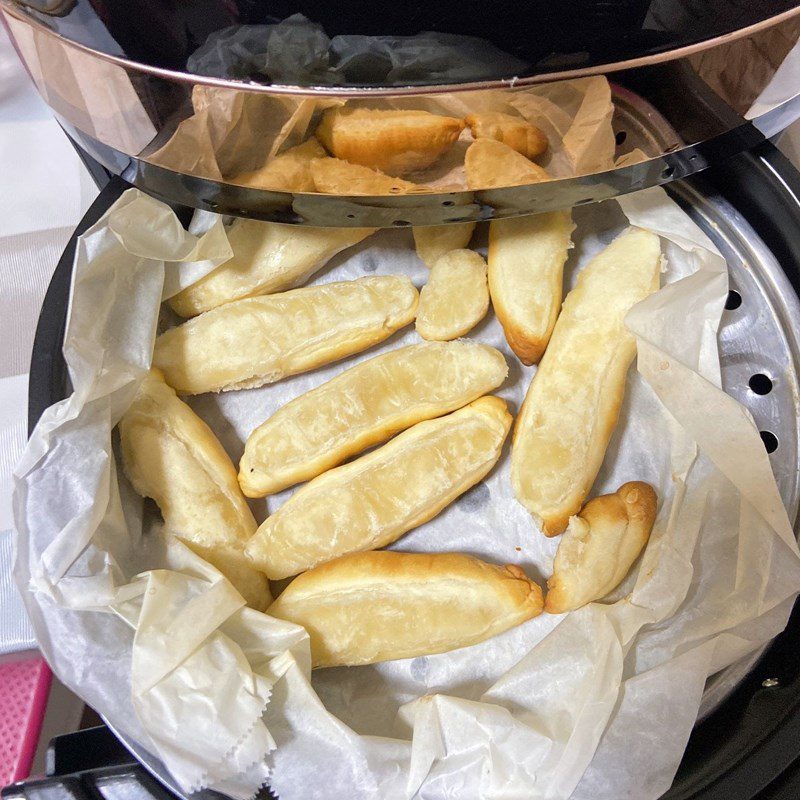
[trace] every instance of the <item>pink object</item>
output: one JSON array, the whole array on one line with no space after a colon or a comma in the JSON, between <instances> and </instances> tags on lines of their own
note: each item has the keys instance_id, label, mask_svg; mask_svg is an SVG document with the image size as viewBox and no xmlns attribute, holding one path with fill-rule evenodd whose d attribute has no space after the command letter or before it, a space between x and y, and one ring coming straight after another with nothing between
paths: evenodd
<instances>
[{"instance_id":1,"label":"pink object","mask_svg":"<svg viewBox=\"0 0 800 800\"><path fill-rule=\"evenodd\" d=\"M0 787L28 777L37 746L51 683L52 674L43 658L34 657L0 663Z\"/></svg>"}]
</instances>

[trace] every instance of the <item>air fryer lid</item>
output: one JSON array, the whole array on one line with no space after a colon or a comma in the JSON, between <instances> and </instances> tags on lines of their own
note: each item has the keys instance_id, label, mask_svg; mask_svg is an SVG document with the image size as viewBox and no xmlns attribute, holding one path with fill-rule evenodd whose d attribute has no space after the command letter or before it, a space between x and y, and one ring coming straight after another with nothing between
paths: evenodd
<instances>
[{"instance_id":1,"label":"air fryer lid","mask_svg":"<svg viewBox=\"0 0 800 800\"><path fill-rule=\"evenodd\" d=\"M33 79L69 134L102 165L159 198L213 211L285 222L343 226L375 226L440 224L540 212L594 201L684 177L764 140L800 114L800 90L791 79L800 27L798 3L720 1L713 3L572 0L567 3L451 0L370 5L363 0L338 4L207 0L0 0L0 8ZM341 112L425 112L450 121L451 129L429 157L393 161L366 121L373 153L358 153L321 134L326 117ZM499 140L514 163L498 166L481 150L479 174L469 174L467 152L480 137ZM495 127L478 128L471 117L498 113L524 131L513 141ZM439 138L425 133L404 147L413 154ZM323 167L335 171L335 180L318 178ZM539 134L544 147L529 145Z\"/></svg>"},{"instance_id":2,"label":"air fryer lid","mask_svg":"<svg viewBox=\"0 0 800 800\"><path fill-rule=\"evenodd\" d=\"M186 2L163 0L24 0L19 5L64 37L111 55L121 55L145 65L221 78L243 79L275 84L359 86L370 85L395 86L445 84L540 77L567 70L601 68L605 65L661 56L678 49L705 43L767 20L794 8L792 0L721 0L700 4L686 0L572 0L568 2L499 0L408 0L379 4L366 0L325 3L309 0L213 0ZM309 25L284 25L282 44L312 53L311 59L292 63L290 57L266 69L257 56L267 51L271 28L285 20L310 21ZM416 49L431 51L427 69L402 69L402 63ZM215 61L210 52L232 46L239 52Z\"/></svg>"}]
</instances>

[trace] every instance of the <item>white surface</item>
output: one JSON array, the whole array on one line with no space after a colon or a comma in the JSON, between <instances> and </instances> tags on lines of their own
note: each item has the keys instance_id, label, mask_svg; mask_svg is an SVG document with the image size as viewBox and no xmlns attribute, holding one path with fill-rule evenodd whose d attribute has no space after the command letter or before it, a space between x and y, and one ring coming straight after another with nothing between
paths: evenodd
<instances>
[{"instance_id":1,"label":"white surface","mask_svg":"<svg viewBox=\"0 0 800 800\"><path fill-rule=\"evenodd\" d=\"M27 440L27 376L34 333L41 303L54 268L69 237L97 191L68 140L37 93L13 49L4 27L0 24L0 653L20 651L36 644L17 592L10 580L11 551L11 471Z\"/></svg>"}]
</instances>

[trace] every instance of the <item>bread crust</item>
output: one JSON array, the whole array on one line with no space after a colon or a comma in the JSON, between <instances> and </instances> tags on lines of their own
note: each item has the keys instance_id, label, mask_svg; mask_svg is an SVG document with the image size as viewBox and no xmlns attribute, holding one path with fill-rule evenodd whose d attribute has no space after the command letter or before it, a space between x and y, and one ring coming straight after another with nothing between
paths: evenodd
<instances>
[{"instance_id":1,"label":"bread crust","mask_svg":"<svg viewBox=\"0 0 800 800\"><path fill-rule=\"evenodd\" d=\"M468 115L465 120L470 129L474 139L486 138L496 140L505 144L527 158L532 159L541 155L547 150L548 142L546 135L537 127L520 117L500 112L487 112Z\"/></svg>"},{"instance_id":2,"label":"bread crust","mask_svg":"<svg viewBox=\"0 0 800 800\"><path fill-rule=\"evenodd\" d=\"M272 158L258 169L237 174L229 179L230 183L274 191L297 192L312 192L316 190L311 171L311 163L312 159L326 156L325 150L316 138L312 137L300 145L288 149Z\"/></svg>"},{"instance_id":3,"label":"bread crust","mask_svg":"<svg viewBox=\"0 0 800 800\"><path fill-rule=\"evenodd\" d=\"M378 551L351 554L316 568L296 578L268 610L267 614L305 626L311 641L312 661L314 668L375 663L388 660L434 654L478 643L536 616L542 611L542 591L515 565L499 567L459 553L424 554Z\"/></svg>"},{"instance_id":4,"label":"bread crust","mask_svg":"<svg viewBox=\"0 0 800 800\"><path fill-rule=\"evenodd\" d=\"M303 486L276 512L263 522L244 550L252 563L273 579L288 577L350 552L380 548L394 542L409 530L430 520L460 495L484 478L498 460L512 421L504 400L488 395L446 416L421 422L400 434L388 443L353 461L324 473Z\"/></svg>"},{"instance_id":5,"label":"bread crust","mask_svg":"<svg viewBox=\"0 0 800 800\"><path fill-rule=\"evenodd\" d=\"M516 424L512 448L511 478L516 497L542 525L545 535L552 536L563 532L570 517L579 511L602 463L622 403L627 372L636 351L635 339L624 327L624 318L631 307L658 288L660 261L660 241L654 233L631 227L591 260L581 272L575 287L567 296L550 341L529 388Z\"/></svg>"},{"instance_id":6,"label":"bread crust","mask_svg":"<svg viewBox=\"0 0 800 800\"><path fill-rule=\"evenodd\" d=\"M488 284L494 310L503 328L508 343L523 364L532 365L540 360L551 337L561 305L564 267L571 244L571 235L574 228L569 210L522 217L494 220L490 224L488 258Z\"/></svg>"},{"instance_id":7,"label":"bread crust","mask_svg":"<svg viewBox=\"0 0 800 800\"><path fill-rule=\"evenodd\" d=\"M551 180L547 171L502 142L487 138L481 138L473 142L468 148L465 155L465 168L468 188L477 190L529 184Z\"/></svg>"},{"instance_id":8,"label":"bread crust","mask_svg":"<svg viewBox=\"0 0 800 800\"><path fill-rule=\"evenodd\" d=\"M499 351L485 345L465 341L448 343L425 343L396 349L357 364L329 381L296 398L277 411L248 437L239 469L239 482L246 496L257 497L276 492L301 481L309 480L368 447L385 441L398 432L421 421L449 413L498 387L507 375L507 364Z\"/></svg>"},{"instance_id":9,"label":"bread crust","mask_svg":"<svg viewBox=\"0 0 800 800\"><path fill-rule=\"evenodd\" d=\"M422 111L356 108L345 106L327 110L315 133L331 154L340 159L394 175L403 175L428 168L453 146L465 126L463 120Z\"/></svg>"},{"instance_id":10,"label":"bread crust","mask_svg":"<svg viewBox=\"0 0 800 800\"><path fill-rule=\"evenodd\" d=\"M389 176L375 169L336 158L319 158L312 161L311 170L317 192L344 195L368 195L407 194L425 190L423 186L395 177Z\"/></svg>"},{"instance_id":11,"label":"bread crust","mask_svg":"<svg viewBox=\"0 0 800 800\"><path fill-rule=\"evenodd\" d=\"M549 581L544 610L554 614L567 612L604 597L622 582L648 541L657 513L657 495L649 484L642 482L629 482L620 487L616 493L596 497L588 502L577 518L573 518L562 538L555 558L553 574Z\"/></svg>"},{"instance_id":12,"label":"bread crust","mask_svg":"<svg viewBox=\"0 0 800 800\"><path fill-rule=\"evenodd\" d=\"M417 254L429 270L437 260L444 254L453 250L466 248L471 240L476 225L475 221L434 226L413 226L412 231Z\"/></svg>"},{"instance_id":13,"label":"bread crust","mask_svg":"<svg viewBox=\"0 0 800 800\"><path fill-rule=\"evenodd\" d=\"M168 301L171 308L182 317L192 317L235 300L283 291L303 283L339 252L358 243L374 232L375 228L317 228L244 219L240 218L234 221L227 231L228 238L234 253L233 257L196 282L175 295Z\"/></svg>"},{"instance_id":14,"label":"bread crust","mask_svg":"<svg viewBox=\"0 0 800 800\"><path fill-rule=\"evenodd\" d=\"M244 557L243 548L256 529L256 523L239 488L234 468L227 454L209 427L169 387L158 370L152 370L142 381L132 404L119 423L123 468L135 490L142 496L152 498L160 508L167 531L176 536L222 572L253 607L262 610L270 600L268 582Z\"/></svg>"},{"instance_id":15,"label":"bread crust","mask_svg":"<svg viewBox=\"0 0 800 800\"><path fill-rule=\"evenodd\" d=\"M417 332L423 339L435 341L449 341L465 335L486 316L489 306L489 292L487 284L487 264L479 254L470 250L462 249L448 252L441 256L431 269L428 281L421 291L416 323Z\"/></svg>"},{"instance_id":16,"label":"bread crust","mask_svg":"<svg viewBox=\"0 0 800 800\"><path fill-rule=\"evenodd\" d=\"M257 387L340 359L380 342L414 319L418 302L418 293L407 276L373 276L292 290L284 293L244 299L216 308L165 332L156 339L153 364L162 370L168 383L180 393L189 394Z\"/></svg>"}]
</instances>

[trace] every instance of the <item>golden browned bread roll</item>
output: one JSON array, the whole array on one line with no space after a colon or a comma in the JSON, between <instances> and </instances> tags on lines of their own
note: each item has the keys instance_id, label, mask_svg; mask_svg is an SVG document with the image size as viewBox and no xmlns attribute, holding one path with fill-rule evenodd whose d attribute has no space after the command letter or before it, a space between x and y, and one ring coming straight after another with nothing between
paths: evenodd
<instances>
[{"instance_id":1,"label":"golden browned bread roll","mask_svg":"<svg viewBox=\"0 0 800 800\"><path fill-rule=\"evenodd\" d=\"M648 541L656 515L657 495L649 483L631 482L623 485L616 493L600 496L589 501L578 516L571 518L568 528L561 539L555 559L553 576L548 580L549 590L546 597L545 610L555 614L573 610L605 596L620 584Z\"/></svg>"},{"instance_id":2,"label":"golden browned bread roll","mask_svg":"<svg viewBox=\"0 0 800 800\"><path fill-rule=\"evenodd\" d=\"M453 250L466 248L471 240L475 228L476 222L467 222L433 226L413 226L413 234L417 255L429 269L444 254Z\"/></svg>"},{"instance_id":3,"label":"golden browned bread roll","mask_svg":"<svg viewBox=\"0 0 800 800\"><path fill-rule=\"evenodd\" d=\"M326 472L299 489L281 508L263 523L246 547L246 554L256 566L272 578L288 577L347 553L383 547L413 528L429 520L488 473L498 459L512 420L504 401L495 397L484 397L446 416L421 422L396 437L387 444L354 461Z\"/></svg>"},{"instance_id":4,"label":"golden browned bread roll","mask_svg":"<svg viewBox=\"0 0 800 800\"><path fill-rule=\"evenodd\" d=\"M543 606L541 589L517 566L493 566L470 556L454 553L421 554L382 551L350 554L298 576L268 609L268 614L303 626L309 634L313 667L369 664L389 660L441 653L481 642L540 614Z\"/></svg>"},{"instance_id":5,"label":"golden browned bread roll","mask_svg":"<svg viewBox=\"0 0 800 800\"><path fill-rule=\"evenodd\" d=\"M286 290L304 282L327 263L337 253L361 241L373 232L374 228L320 228L238 219L228 228L227 235L234 254L232 258L170 299L169 304L180 316L191 317L234 300Z\"/></svg>"},{"instance_id":6,"label":"golden browned bread roll","mask_svg":"<svg viewBox=\"0 0 800 800\"><path fill-rule=\"evenodd\" d=\"M364 361L285 405L254 431L247 440L239 471L239 482L246 496L256 497L279 491L295 483L311 479L370 446L387 440L396 433L421 421L448 413L497 388L507 376L507 363L498 351L485 345L466 341L449 343L427 343L400 348Z\"/></svg>"},{"instance_id":7,"label":"golden browned bread roll","mask_svg":"<svg viewBox=\"0 0 800 800\"><path fill-rule=\"evenodd\" d=\"M311 169L317 192L344 195L368 195L405 194L421 191L425 188L397 177L392 177L373 169L336 158L322 158L313 160Z\"/></svg>"},{"instance_id":8,"label":"golden browned bread roll","mask_svg":"<svg viewBox=\"0 0 800 800\"><path fill-rule=\"evenodd\" d=\"M494 310L503 327L509 345L524 364L530 365L538 362L547 346L557 318L562 299L563 269L571 243L571 233L574 228L569 211L494 220L490 223L488 258L489 290Z\"/></svg>"},{"instance_id":9,"label":"golden browned bread roll","mask_svg":"<svg viewBox=\"0 0 800 800\"><path fill-rule=\"evenodd\" d=\"M462 120L421 111L407 110L379 110L344 106L326 111L316 133L329 152L340 159L394 175L402 175L429 167L455 143L464 127Z\"/></svg>"},{"instance_id":10,"label":"golden browned bread roll","mask_svg":"<svg viewBox=\"0 0 800 800\"><path fill-rule=\"evenodd\" d=\"M486 315L489 305L489 292L487 284L487 264L479 254L470 250L462 249L448 252L439 258L431 269L428 281L421 291L416 323L417 333L426 340L445 341L455 339L467 333Z\"/></svg>"},{"instance_id":11,"label":"golden browned bread roll","mask_svg":"<svg viewBox=\"0 0 800 800\"><path fill-rule=\"evenodd\" d=\"M542 523L545 534L551 536L563 532L570 517L580 509L602 463L622 402L627 371L636 351L635 339L624 327L624 317L632 307L659 287L660 240L653 232L631 227L593 258L579 274L576 286L567 296L546 351L532 381L518 419L513 442L511 466L512 485L519 501Z\"/></svg>"},{"instance_id":12,"label":"golden browned bread roll","mask_svg":"<svg viewBox=\"0 0 800 800\"><path fill-rule=\"evenodd\" d=\"M186 405L164 381L159 370L152 370L142 381L132 404L119 423L124 471L137 492L154 500L160 508L167 530L220 570L242 595L250 606L262 611L270 601L268 582L243 556L243 546L256 530L256 523L238 485L234 468L227 454L208 426Z\"/></svg>"},{"instance_id":13,"label":"golden browned bread roll","mask_svg":"<svg viewBox=\"0 0 800 800\"><path fill-rule=\"evenodd\" d=\"M274 157L257 170L239 173L228 180L232 183L266 190L293 192L312 192L316 191L311 171L311 159L326 157L326 152L317 139L313 137L298 146L290 148Z\"/></svg>"},{"instance_id":14,"label":"golden browned bread roll","mask_svg":"<svg viewBox=\"0 0 800 800\"><path fill-rule=\"evenodd\" d=\"M471 131L473 137L477 140L483 138L493 139L503 143L527 158L532 159L544 153L548 146L548 140L544 133L537 127L529 123L523 118L499 112L487 112L468 115L465 120Z\"/></svg>"},{"instance_id":15,"label":"golden browned bread roll","mask_svg":"<svg viewBox=\"0 0 800 800\"><path fill-rule=\"evenodd\" d=\"M156 339L153 362L164 374L167 382L180 393L188 394L258 387L351 355L383 340L414 319L419 295L407 276L371 276L356 280L331 283L293 290L285 293L244 299L214 309L167 331Z\"/></svg>"},{"instance_id":16,"label":"golden browned bread roll","mask_svg":"<svg viewBox=\"0 0 800 800\"><path fill-rule=\"evenodd\" d=\"M548 173L541 167L531 161L507 145L494 139L482 138L472 143L465 154L465 168L468 188L473 189L486 189L528 184L550 180Z\"/></svg>"}]
</instances>

